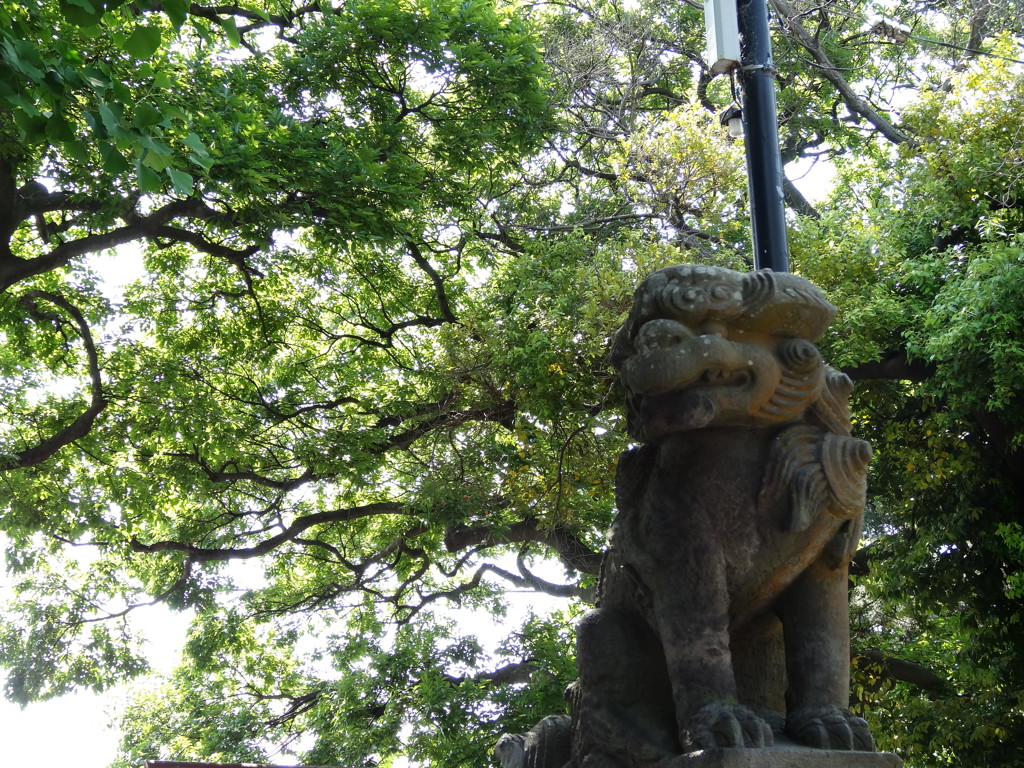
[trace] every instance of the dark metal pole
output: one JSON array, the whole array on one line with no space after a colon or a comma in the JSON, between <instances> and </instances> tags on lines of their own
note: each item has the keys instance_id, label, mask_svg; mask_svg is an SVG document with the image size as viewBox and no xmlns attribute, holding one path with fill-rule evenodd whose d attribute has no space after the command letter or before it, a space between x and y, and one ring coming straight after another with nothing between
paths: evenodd
<instances>
[{"instance_id":1,"label":"dark metal pole","mask_svg":"<svg viewBox=\"0 0 1024 768\"><path fill-rule=\"evenodd\" d=\"M777 126L775 90L767 0L738 0L737 4L740 39L741 66L739 76L743 99L742 112L744 124L755 268L769 268L781 272L789 272L789 260L784 208L783 177Z\"/></svg>"}]
</instances>

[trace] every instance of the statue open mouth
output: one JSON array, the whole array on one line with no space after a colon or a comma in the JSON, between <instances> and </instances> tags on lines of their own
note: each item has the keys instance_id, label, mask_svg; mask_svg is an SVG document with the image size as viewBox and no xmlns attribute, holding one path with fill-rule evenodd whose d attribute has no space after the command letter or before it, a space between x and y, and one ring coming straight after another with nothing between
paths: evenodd
<instances>
[{"instance_id":1,"label":"statue open mouth","mask_svg":"<svg viewBox=\"0 0 1024 768\"><path fill-rule=\"evenodd\" d=\"M715 399L703 393L690 389L643 397L639 402L639 415L644 427L644 433L647 439L654 442L673 433L704 428L716 420L718 410Z\"/></svg>"},{"instance_id":2,"label":"statue open mouth","mask_svg":"<svg viewBox=\"0 0 1024 768\"><path fill-rule=\"evenodd\" d=\"M770 352L761 347L731 340L717 334L691 335L673 343L650 344L650 334L639 337L648 344L622 365L623 384L633 393L645 395L658 394L702 384L712 384L716 386L755 386L758 374L778 367ZM653 321L647 325L666 326L660 321Z\"/></svg>"},{"instance_id":3,"label":"statue open mouth","mask_svg":"<svg viewBox=\"0 0 1024 768\"><path fill-rule=\"evenodd\" d=\"M707 369L700 377L700 382L704 384L709 384L717 386L736 387L743 387L752 385L753 379L753 374L749 371L745 370L741 371L729 371L719 368Z\"/></svg>"},{"instance_id":4,"label":"statue open mouth","mask_svg":"<svg viewBox=\"0 0 1024 768\"><path fill-rule=\"evenodd\" d=\"M748 420L769 402L779 387L783 374L775 355L763 346L732 340L718 334L693 335L692 331L682 332L680 322L659 319L647 323L638 335L641 350L622 364L622 380L631 394L635 413L643 427L645 439L654 439L675 432L706 427L712 423L724 425Z\"/></svg>"}]
</instances>

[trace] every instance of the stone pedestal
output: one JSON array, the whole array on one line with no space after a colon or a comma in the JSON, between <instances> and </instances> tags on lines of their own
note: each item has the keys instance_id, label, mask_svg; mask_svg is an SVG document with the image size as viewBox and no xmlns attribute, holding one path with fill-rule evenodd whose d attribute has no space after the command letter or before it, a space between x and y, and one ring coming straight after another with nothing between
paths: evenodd
<instances>
[{"instance_id":1,"label":"stone pedestal","mask_svg":"<svg viewBox=\"0 0 1024 768\"><path fill-rule=\"evenodd\" d=\"M762 749L752 748L729 748L711 749L672 758L661 764L658 768L902 768L903 762L897 755L890 753L859 751L825 750L801 746L785 740L778 740L774 747Z\"/></svg>"}]
</instances>

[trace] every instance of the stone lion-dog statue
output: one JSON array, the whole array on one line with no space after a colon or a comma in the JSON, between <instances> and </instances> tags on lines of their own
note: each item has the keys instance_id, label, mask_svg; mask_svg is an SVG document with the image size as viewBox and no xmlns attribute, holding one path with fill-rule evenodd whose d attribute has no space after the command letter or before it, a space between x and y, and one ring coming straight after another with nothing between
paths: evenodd
<instances>
[{"instance_id":1,"label":"stone lion-dog statue","mask_svg":"<svg viewBox=\"0 0 1024 768\"><path fill-rule=\"evenodd\" d=\"M616 337L613 358L627 394L627 427L639 445L621 455L617 472L617 508L602 571L597 608L584 617L578 629L578 680L569 689L572 717L547 718L528 734L503 737L495 751L506 768L642 768L705 749L771 747L778 737L825 750L874 750L866 722L848 711L850 666L847 570L860 533L871 445L850 436L849 378L827 366L814 344L837 312L816 287L799 276L767 270L745 273L712 266L675 266L656 272L637 288L632 314Z\"/></svg>"}]
</instances>

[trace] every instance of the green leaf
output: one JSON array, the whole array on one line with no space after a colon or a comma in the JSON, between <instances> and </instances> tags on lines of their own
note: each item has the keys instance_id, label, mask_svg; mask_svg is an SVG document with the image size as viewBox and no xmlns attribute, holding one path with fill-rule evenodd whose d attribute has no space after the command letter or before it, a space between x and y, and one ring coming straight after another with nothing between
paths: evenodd
<instances>
[{"instance_id":1,"label":"green leaf","mask_svg":"<svg viewBox=\"0 0 1024 768\"><path fill-rule=\"evenodd\" d=\"M197 154L201 156L209 156L209 151L198 135L191 131L184 139L184 143Z\"/></svg>"},{"instance_id":2,"label":"green leaf","mask_svg":"<svg viewBox=\"0 0 1024 768\"><path fill-rule=\"evenodd\" d=\"M144 135L138 138L139 144L143 147L154 152L169 155L171 152L170 148L163 142L156 139L149 135Z\"/></svg>"},{"instance_id":3,"label":"green leaf","mask_svg":"<svg viewBox=\"0 0 1024 768\"><path fill-rule=\"evenodd\" d=\"M42 64L38 53L27 41L15 40L4 40L1 46L9 66L36 82L43 80L44 74L41 68Z\"/></svg>"},{"instance_id":4,"label":"green leaf","mask_svg":"<svg viewBox=\"0 0 1024 768\"><path fill-rule=\"evenodd\" d=\"M157 89L165 90L173 86L173 81L167 73L163 71L159 71L154 75L153 84Z\"/></svg>"},{"instance_id":5,"label":"green leaf","mask_svg":"<svg viewBox=\"0 0 1024 768\"><path fill-rule=\"evenodd\" d=\"M8 102L21 109L17 110L33 118L41 116L41 114L35 103L21 94L14 94L8 98Z\"/></svg>"},{"instance_id":6,"label":"green leaf","mask_svg":"<svg viewBox=\"0 0 1024 768\"><path fill-rule=\"evenodd\" d=\"M75 134L74 127L60 114L55 113L47 120L46 129L46 136L57 143L64 143L75 139Z\"/></svg>"},{"instance_id":7,"label":"green leaf","mask_svg":"<svg viewBox=\"0 0 1024 768\"><path fill-rule=\"evenodd\" d=\"M232 46L237 47L241 44L241 36L234 18L229 16L220 20L221 25L228 39Z\"/></svg>"},{"instance_id":8,"label":"green leaf","mask_svg":"<svg viewBox=\"0 0 1024 768\"><path fill-rule=\"evenodd\" d=\"M59 6L62 14L67 21L79 27L87 27L97 25L105 11L101 2L94 3L89 0L60 0Z\"/></svg>"},{"instance_id":9,"label":"green leaf","mask_svg":"<svg viewBox=\"0 0 1024 768\"><path fill-rule=\"evenodd\" d=\"M90 157L89 151L87 145L78 138L64 141L62 147L65 153L70 157L80 162L87 162Z\"/></svg>"},{"instance_id":10,"label":"green leaf","mask_svg":"<svg viewBox=\"0 0 1024 768\"><path fill-rule=\"evenodd\" d=\"M191 19L191 24L192 26L203 41L207 43L213 43L213 38L210 32L209 24L203 19L193 16Z\"/></svg>"},{"instance_id":11,"label":"green leaf","mask_svg":"<svg viewBox=\"0 0 1024 768\"><path fill-rule=\"evenodd\" d=\"M121 101L124 104L130 104L134 102L134 95L130 87L125 82L114 80L110 86L117 100Z\"/></svg>"},{"instance_id":12,"label":"green leaf","mask_svg":"<svg viewBox=\"0 0 1024 768\"><path fill-rule=\"evenodd\" d=\"M166 171L171 180L174 189L178 194L187 195L191 193L194 184L194 180L192 175L186 172L180 171L173 168L167 168Z\"/></svg>"},{"instance_id":13,"label":"green leaf","mask_svg":"<svg viewBox=\"0 0 1024 768\"><path fill-rule=\"evenodd\" d=\"M269 23L271 22L271 15L263 8L249 4L239 6L243 9L257 14L265 21Z\"/></svg>"},{"instance_id":14,"label":"green leaf","mask_svg":"<svg viewBox=\"0 0 1024 768\"><path fill-rule=\"evenodd\" d=\"M117 103L109 104L105 102L101 102L98 106L99 115L107 135L111 137L119 137L124 135L124 130L122 123L123 106Z\"/></svg>"},{"instance_id":15,"label":"green leaf","mask_svg":"<svg viewBox=\"0 0 1024 768\"><path fill-rule=\"evenodd\" d=\"M100 152L103 159L103 166L105 171L112 175L119 175L129 170L131 166L117 148L111 142L103 142L100 146Z\"/></svg>"},{"instance_id":16,"label":"green leaf","mask_svg":"<svg viewBox=\"0 0 1024 768\"><path fill-rule=\"evenodd\" d=\"M80 72L83 79L96 91L101 92L110 86L110 77L105 68L85 67Z\"/></svg>"},{"instance_id":17,"label":"green leaf","mask_svg":"<svg viewBox=\"0 0 1024 768\"><path fill-rule=\"evenodd\" d=\"M139 184L139 189L144 193L154 193L159 192L162 188L163 184L159 174L149 167L141 162L136 162L136 172Z\"/></svg>"},{"instance_id":18,"label":"green leaf","mask_svg":"<svg viewBox=\"0 0 1024 768\"><path fill-rule=\"evenodd\" d=\"M172 105L163 105L163 115L169 120L176 120L182 122L188 121L188 115L181 109Z\"/></svg>"},{"instance_id":19,"label":"green leaf","mask_svg":"<svg viewBox=\"0 0 1024 768\"><path fill-rule=\"evenodd\" d=\"M48 122L46 118L38 114L33 115L23 109L15 109L13 113L15 121L22 132L29 140L35 140L39 137L45 134L46 128Z\"/></svg>"},{"instance_id":20,"label":"green leaf","mask_svg":"<svg viewBox=\"0 0 1024 768\"><path fill-rule=\"evenodd\" d=\"M179 30L183 24L187 17L190 6L190 0L164 0L163 5L163 9L171 22L175 30Z\"/></svg>"},{"instance_id":21,"label":"green leaf","mask_svg":"<svg viewBox=\"0 0 1024 768\"><path fill-rule=\"evenodd\" d=\"M132 33L124 43L123 48L126 52L140 59L149 59L159 48L162 41L162 33L159 27L155 25L140 25L136 26Z\"/></svg>"},{"instance_id":22,"label":"green leaf","mask_svg":"<svg viewBox=\"0 0 1024 768\"><path fill-rule=\"evenodd\" d=\"M143 160L146 166L156 171L163 171L169 167L173 167L174 161L174 157L170 154L150 150L145 153Z\"/></svg>"},{"instance_id":23,"label":"green leaf","mask_svg":"<svg viewBox=\"0 0 1024 768\"><path fill-rule=\"evenodd\" d=\"M160 123L163 119L163 114L153 105L148 102L142 102L136 107L133 122L138 128L145 128Z\"/></svg>"}]
</instances>

